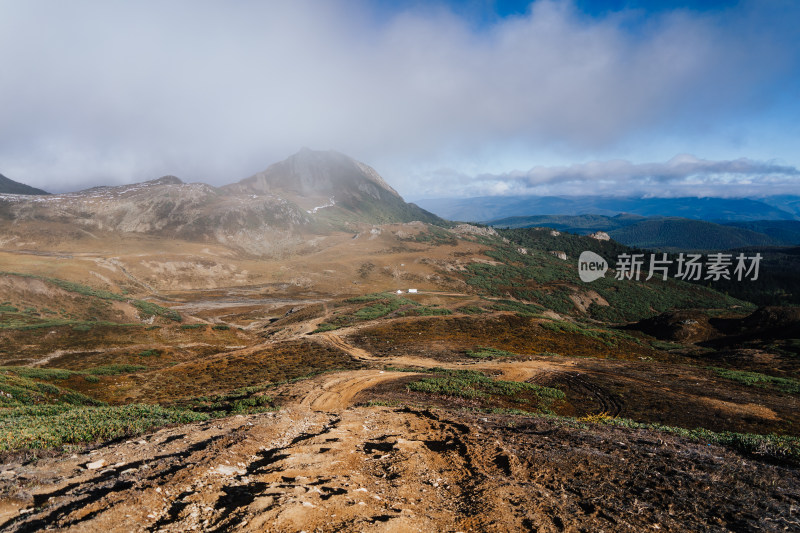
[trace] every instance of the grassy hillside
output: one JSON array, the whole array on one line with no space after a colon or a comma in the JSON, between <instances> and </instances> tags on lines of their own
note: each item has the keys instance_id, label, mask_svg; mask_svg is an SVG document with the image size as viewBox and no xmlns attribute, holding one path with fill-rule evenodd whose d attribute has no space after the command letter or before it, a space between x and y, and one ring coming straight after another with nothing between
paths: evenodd
<instances>
[{"instance_id":1,"label":"grassy hillside","mask_svg":"<svg viewBox=\"0 0 800 533\"><path fill-rule=\"evenodd\" d=\"M95 324L138 323L145 319L156 318L178 322L182 320L179 313L168 308L150 302L60 279L33 275L0 271L0 328L23 329L32 329L63 325L71 325L75 328L90 327Z\"/></svg>"},{"instance_id":2,"label":"grassy hillside","mask_svg":"<svg viewBox=\"0 0 800 533\"><path fill-rule=\"evenodd\" d=\"M473 263L467 266L466 281L477 290L491 297L507 299L508 310L518 310L534 314L550 310L565 314L582 314L597 319L615 322L634 321L671 309L692 308L728 308L732 306L752 307L748 304L703 286L694 285L673 279L663 281L654 278L650 281L615 280L613 270L614 260L620 253L631 252L631 248L612 241L599 241L593 238L567 234L552 236L549 230L539 229L499 230L499 234L510 242L498 245L485 253L497 263ZM596 252L609 261L611 270L602 278L590 284L579 281L577 259L580 253L587 250ZM564 251L568 257L566 261L553 256L550 251Z\"/></svg>"},{"instance_id":3,"label":"grassy hillside","mask_svg":"<svg viewBox=\"0 0 800 533\"><path fill-rule=\"evenodd\" d=\"M628 226L608 231L611 237L624 244L637 247L658 250L724 250L747 246L766 246L779 244L776 240L764 234L740 227L725 226L705 221L676 218L643 220Z\"/></svg>"},{"instance_id":4,"label":"grassy hillside","mask_svg":"<svg viewBox=\"0 0 800 533\"><path fill-rule=\"evenodd\" d=\"M597 214L572 216L562 215L546 215L502 218L491 223L495 227L508 228L546 227L583 235L599 231L606 231L616 240L624 244L641 248L687 250L720 250L748 246L791 246L800 244L800 221L789 220L729 221L712 222L678 217L646 217L629 214L622 214L611 217Z\"/></svg>"}]
</instances>

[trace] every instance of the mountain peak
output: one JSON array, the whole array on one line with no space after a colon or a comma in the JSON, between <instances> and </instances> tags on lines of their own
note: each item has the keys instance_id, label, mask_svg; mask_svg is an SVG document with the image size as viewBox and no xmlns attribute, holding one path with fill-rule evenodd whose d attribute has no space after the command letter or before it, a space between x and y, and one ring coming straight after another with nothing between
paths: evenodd
<instances>
[{"instance_id":1,"label":"mountain peak","mask_svg":"<svg viewBox=\"0 0 800 533\"><path fill-rule=\"evenodd\" d=\"M340 213L345 210L349 219L372 223L422 221L437 223L442 220L412 204L407 204L397 192L370 166L333 150L321 151L304 148L282 161L274 164L263 171L239 182L222 188L233 194L270 194L287 199L311 214L319 213L323 216L332 210Z\"/></svg>"},{"instance_id":2,"label":"mountain peak","mask_svg":"<svg viewBox=\"0 0 800 533\"><path fill-rule=\"evenodd\" d=\"M181 185L185 183L179 178L173 175L166 175L159 178L147 181L145 184L150 185Z\"/></svg>"},{"instance_id":3,"label":"mountain peak","mask_svg":"<svg viewBox=\"0 0 800 533\"><path fill-rule=\"evenodd\" d=\"M323 151L313 150L305 147L283 161L273 164L264 171L242 181L237 184L254 192L281 193L289 193L299 197L312 199L335 196L343 201L352 196L360 196L366 194L378 200L383 191L399 198L398 193L384 181L382 177L371 167L334 150Z\"/></svg>"}]
</instances>

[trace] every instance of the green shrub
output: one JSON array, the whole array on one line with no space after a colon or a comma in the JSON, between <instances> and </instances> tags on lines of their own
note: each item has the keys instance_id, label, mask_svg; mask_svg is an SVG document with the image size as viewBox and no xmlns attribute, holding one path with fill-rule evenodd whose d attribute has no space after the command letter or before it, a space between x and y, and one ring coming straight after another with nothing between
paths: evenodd
<instances>
[{"instance_id":1,"label":"green shrub","mask_svg":"<svg viewBox=\"0 0 800 533\"><path fill-rule=\"evenodd\" d=\"M478 347L478 349L474 351L468 350L464 353L469 357L478 358L484 359L484 358L507 357L513 357L519 355L514 353L490 347Z\"/></svg>"},{"instance_id":2,"label":"green shrub","mask_svg":"<svg viewBox=\"0 0 800 533\"><path fill-rule=\"evenodd\" d=\"M312 333L320 333L335 330L340 328L340 326L334 324L326 323L320 323L318 326Z\"/></svg>"},{"instance_id":3,"label":"green shrub","mask_svg":"<svg viewBox=\"0 0 800 533\"><path fill-rule=\"evenodd\" d=\"M562 390L524 382L495 380L479 372L467 370L451 370L439 368L432 368L431 372L436 373L434 377L425 378L407 385L408 389L414 391L440 395L454 396L473 399L488 399L493 396L514 397L521 393L528 393L538 398L540 402L540 408L546 411L554 400L566 398Z\"/></svg>"},{"instance_id":4,"label":"green shrub","mask_svg":"<svg viewBox=\"0 0 800 533\"><path fill-rule=\"evenodd\" d=\"M790 394L800 394L800 380L789 378L775 377L759 373L724 369L711 367L719 376L750 386L771 389L775 389Z\"/></svg>"},{"instance_id":5,"label":"green shrub","mask_svg":"<svg viewBox=\"0 0 800 533\"><path fill-rule=\"evenodd\" d=\"M0 410L0 450L14 450L51 448L71 444L100 442L122 437L134 436L162 426L178 423L185 423L206 420L210 417L206 414L182 410L168 409L154 405L133 404L119 407L78 407L63 405L56 405L21 407L8 410Z\"/></svg>"},{"instance_id":6,"label":"green shrub","mask_svg":"<svg viewBox=\"0 0 800 533\"><path fill-rule=\"evenodd\" d=\"M140 312L142 314L146 316L160 316L176 322L181 322L182 318L179 312L150 302L139 300L132 300L131 304L135 306Z\"/></svg>"},{"instance_id":7,"label":"green shrub","mask_svg":"<svg viewBox=\"0 0 800 533\"><path fill-rule=\"evenodd\" d=\"M480 307L476 306L463 306L456 309L456 311L464 314L473 315L478 314L482 314L487 312L486 310Z\"/></svg>"},{"instance_id":8,"label":"green shrub","mask_svg":"<svg viewBox=\"0 0 800 533\"><path fill-rule=\"evenodd\" d=\"M12 372L17 375L27 378L51 381L54 380L65 380L78 373L70 370L50 368L30 367L21 367L0 367L0 371L5 372Z\"/></svg>"},{"instance_id":9,"label":"green shrub","mask_svg":"<svg viewBox=\"0 0 800 533\"><path fill-rule=\"evenodd\" d=\"M90 375L98 376L100 375L107 376L132 373L147 369L147 367L143 365L117 364L112 364L94 368L87 371Z\"/></svg>"}]
</instances>

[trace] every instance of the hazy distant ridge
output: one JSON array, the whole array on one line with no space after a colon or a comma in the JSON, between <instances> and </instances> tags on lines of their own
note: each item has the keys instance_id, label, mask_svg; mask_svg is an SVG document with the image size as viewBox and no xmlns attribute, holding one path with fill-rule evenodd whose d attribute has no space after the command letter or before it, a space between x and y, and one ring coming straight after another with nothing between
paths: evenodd
<instances>
[{"instance_id":1,"label":"hazy distant ridge","mask_svg":"<svg viewBox=\"0 0 800 533\"><path fill-rule=\"evenodd\" d=\"M711 221L800 220L800 196L780 196L755 199L737 198L698 198L694 197L672 198L652 198L589 196L559 197L554 196L493 196L489 197L428 199L416 202L422 207L446 219L480 222L485 222L517 216L552 215L580 215L591 214L612 216L622 213L650 216L678 217Z\"/></svg>"}]
</instances>

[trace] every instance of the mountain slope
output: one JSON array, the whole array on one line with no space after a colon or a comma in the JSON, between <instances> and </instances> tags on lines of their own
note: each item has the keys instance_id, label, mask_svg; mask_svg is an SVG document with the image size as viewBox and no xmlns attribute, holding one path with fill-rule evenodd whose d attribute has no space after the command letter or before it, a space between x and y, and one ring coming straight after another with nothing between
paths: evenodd
<instances>
[{"instance_id":1,"label":"mountain slope","mask_svg":"<svg viewBox=\"0 0 800 533\"><path fill-rule=\"evenodd\" d=\"M625 213L611 217L604 215L591 214L583 215L544 215L508 217L491 221L490 225L495 227L513 229L519 228L544 227L580 234L587 234L599 231L609 231L628 226L647 219L647 217Z\"/></svg>"},{"instance_id":2,"label":"mountain slope","mask_svg":"<svg viewBox=\"0 0 800 533\"><path fill-rule=\"evenodd\" d=\"M34 195L43 195L50 194L45 191L23 184L10 179L0 174L0 194L11 194Z\"/></svg>"},{"instance_id":3,"label":"mountain slope","mask_svg":"<svg viewBox=\"0 0 800 533\"><path fill-rule=\"evenodd\" d=\"M273 194L292 201L311 214L319 214L327 219L332 211L340 218L372 223L409 222L417 220L432 223L443 223L441 219L413 204L409 204L371 167L336 151L316 151L305 148L281 162L273 164L264 171L234 184L223 187L225 191L240 194Z\"/></svg>"},{"instance_id":4,"label":"mountain slope","mask_svg":"<svg viewBox=\"0 0 800 533\"><path fill-rule=\"evenodd\" d=\"M716 223L677 217L644 217L637 215L621 214L613 217L601 215L582 215L574 216L544 215L521 217L509 217L493 221L491 225L500 228L517 228L546 227L582 235L600 231L608 232L611 237L626 245L643 248L708 249L726 249L749 246L800 246L800 221L784 220L744 221L720 221Z\"/></svg>"},{"instance_id":5,"label":"mountain slope","mask_svg":"<svg viewBox=\"0 0 800 533\"><path fill-rule=\"evenodd\" d=\"M703 221L678 218L668 218L664 219L649 219L624 227L610 231L609 236L626 245L652 249L678 249L687 250L710 249L723 250L748 246L766 246L778 244L776 240L764 234L742 228L726 226Z\"/></svg>"},{"instance_id":6,"label":"mountain slope","mask_svg":"<svg viewBox=\"0 0 800 533\"><path fill-rule=\"evenodd\" d=\"M767 235L783 245L800 245L800 221L774 221L764 220L760 221L724 222L723 225L745 229Z\"/></svg>"},{"instance_id":7,"label":"mountain slope","mask_svg":"<svg viewBox=\"0 0 800 533\"><path fill-rule=\"evenodd\" d=\"M360 232L368 225L417 221L442 225L447 222L413 204L408 204L371 167L336 152L317 152L306 149L241 182L218 188L200 183L186 183L171 175L147 182L115 187L97 187L80 192L40 197L10 196L0 197L0 218L15 222L16 231L26 230L36 242L65 233L102 231L115 235L136 234L201 242L216 242L257 255L271 255L295 252L306 246L309 237L327 235L334 231ZM0 239L20 239L16 233Z\"/></svg>"}]
</instances>

